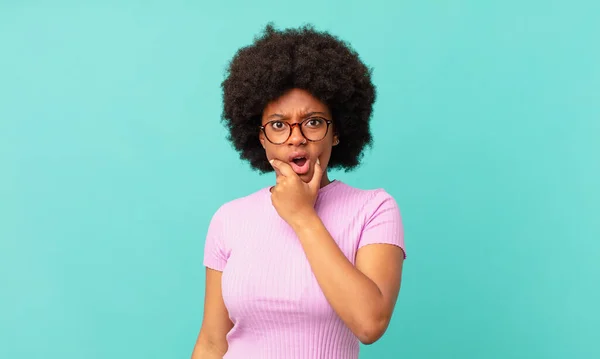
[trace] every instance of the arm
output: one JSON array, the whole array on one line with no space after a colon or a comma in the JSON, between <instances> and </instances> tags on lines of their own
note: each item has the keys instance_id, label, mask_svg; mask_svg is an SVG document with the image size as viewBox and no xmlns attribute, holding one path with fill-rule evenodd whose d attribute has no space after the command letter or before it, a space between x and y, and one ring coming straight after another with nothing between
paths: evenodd
<instances>
[{"instance_id":1,"label":"arm","mask_svg":"<svg viewBox=\"0 0 600 359\"><path fill-rule=\"evenodd\" d=\"M230 331L233 326L222 298L221 283L222 272L207 268L206 271L206 285L205 294L204 315L200 332L194 347L191 359L221 359L226 352L228 347L226 339L226 334Z\"/></svg>"},{"instance_id":2,"label":"arm","mask_svg":"<svg viewBox=\"0 0 600 359\"><path fill-rule=\"evenodd\" d=\"M272 188L271 197L274 206L280 216L290 225L297 235L316 279L327 300L338 315L363 344L371 344L380 338L387 328L399 293L404 255L403 249L395 245L377 243L381 241L398 243L402 241L402 231L400 215L395 203L388 199L386 206L378 206L378 211L371 216L361 235L361 243L356 256L355 267L344 255L316 213L314 206L323 173L318 158L314 167L313 177L308 183L304 183L287 164L278 160L270 160L277 173L277 184Z\"/></svg>"},{"instance_id":3,"label":"arm","mask_svg":"<svg viewBox=\"0 0 600 359\"><path fill-rule=\"evenodd\" d=\"M291 224L300 241L317 280L327 300L338 315L359 339L363 344L371 344L380 338L388 327L400 288L404 252L400 247L386 244L371 244L358 249L355 266L346 258L315 212L311 215Z\"/></svg>"}]
</instances>

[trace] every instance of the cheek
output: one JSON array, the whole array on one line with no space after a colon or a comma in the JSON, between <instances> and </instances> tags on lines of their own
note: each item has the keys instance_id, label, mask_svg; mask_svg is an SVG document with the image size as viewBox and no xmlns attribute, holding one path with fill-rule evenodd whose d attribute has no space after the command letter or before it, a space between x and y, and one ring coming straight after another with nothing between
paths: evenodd
<instances>
[{"instance_id":1,"label":"cheek","mask_svg":"<svg viewBox=\"0 0 600 359\"><path fill-rule=\"evenodd\" d=\"M319 153L319 156L321 160L322 161L327 161L329 160L331 156L332 148L331 144L327 144L327 145L324 144L323 146L319 146L319 148L315 151Z\"/></svg>"},{"instance_id":2,"label":"cheek","mask_svg":"<svg viewBox=\"0 0 600 359\"><path fill-rule=\"evenodd\" d=\"M266 157L270 160L270 159L279 158L277 148L272 145L268 143L265 143L263 147L264 147Z\"/></svg>"}]
</instances>

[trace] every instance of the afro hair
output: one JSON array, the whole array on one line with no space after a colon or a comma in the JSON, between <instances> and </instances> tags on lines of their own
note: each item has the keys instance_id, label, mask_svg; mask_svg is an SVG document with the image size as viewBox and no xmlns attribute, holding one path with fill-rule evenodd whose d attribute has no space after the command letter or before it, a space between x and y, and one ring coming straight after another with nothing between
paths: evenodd
<instances>
[{"instance_id":1,"label":"afro hair","mask_svg":"<svg viewBox=\"0 0 600 359\"><path fill-rule=\"evenodd\" d=\"M369 124L376 95L375 88L371 80L371 70L360 59L357 53L345 42L326 32L318 32L310 24L296 29L277 30L269 23L261 34L256 37L252 45L239 49L230 62L222 85L223 95L223 106L222 120L229 131L228 139L240 154L240 158L248 161L252 167L262 173L269 172L273 170L258 139L259 127L265 106L293 88L303 89L327 105L332 115L335 131L341 142L333 148L328 168L339 168L350 171L359 165L365 147L373 144Z\"/></svg>"}]
</instances>

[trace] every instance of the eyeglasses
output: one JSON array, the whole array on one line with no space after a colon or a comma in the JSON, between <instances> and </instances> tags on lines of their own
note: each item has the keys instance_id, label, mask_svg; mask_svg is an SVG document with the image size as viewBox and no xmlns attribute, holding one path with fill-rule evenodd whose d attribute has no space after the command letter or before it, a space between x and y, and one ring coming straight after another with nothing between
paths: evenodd
<instances>
[{"instance_id":1,"label":"eyeglasses","mask_svg":"<svg viewBox=\"0 0 600 359\"><path fill-rule=\"evenodd\" d=\"M320 118L311 117L299 123L290 123L279 120L270 121L260 127L268 141L274 144L279 145L285 143L291 136L294 126L299 126L301 134L307 141L316 142L322 140L327 134L332 121Z\"/></svg>"}]
</instances>

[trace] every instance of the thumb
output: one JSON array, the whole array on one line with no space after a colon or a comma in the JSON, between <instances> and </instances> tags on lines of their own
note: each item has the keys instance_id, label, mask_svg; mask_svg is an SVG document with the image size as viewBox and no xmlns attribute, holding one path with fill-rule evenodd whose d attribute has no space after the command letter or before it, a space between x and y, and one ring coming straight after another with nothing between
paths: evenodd
<instances>
[{"instance_id":1,"label":"thumb","mask_svg":"<svg viewBox=\"0 0 600 359\"><path fill-rule=\"evenodd\" d=\"M273 168L277 178L278 177L281 175L277 162L276 164L275 162L276 160L274 159L270 159L269 162Z\"/></svg>"},{"instance_id":2,"label":"thumb","mask_svg":"<svg viewBox=\"0 0 600 359\"><path fill-rule=\"evenodd\" d=\"M319 161L318 157L314 167L314 171L313 176L310 182L309 181L309 186L316 192L319 190L321 181L323 174L323 170L320 164L320 159Z\"/></svg>"}]
</instances>

